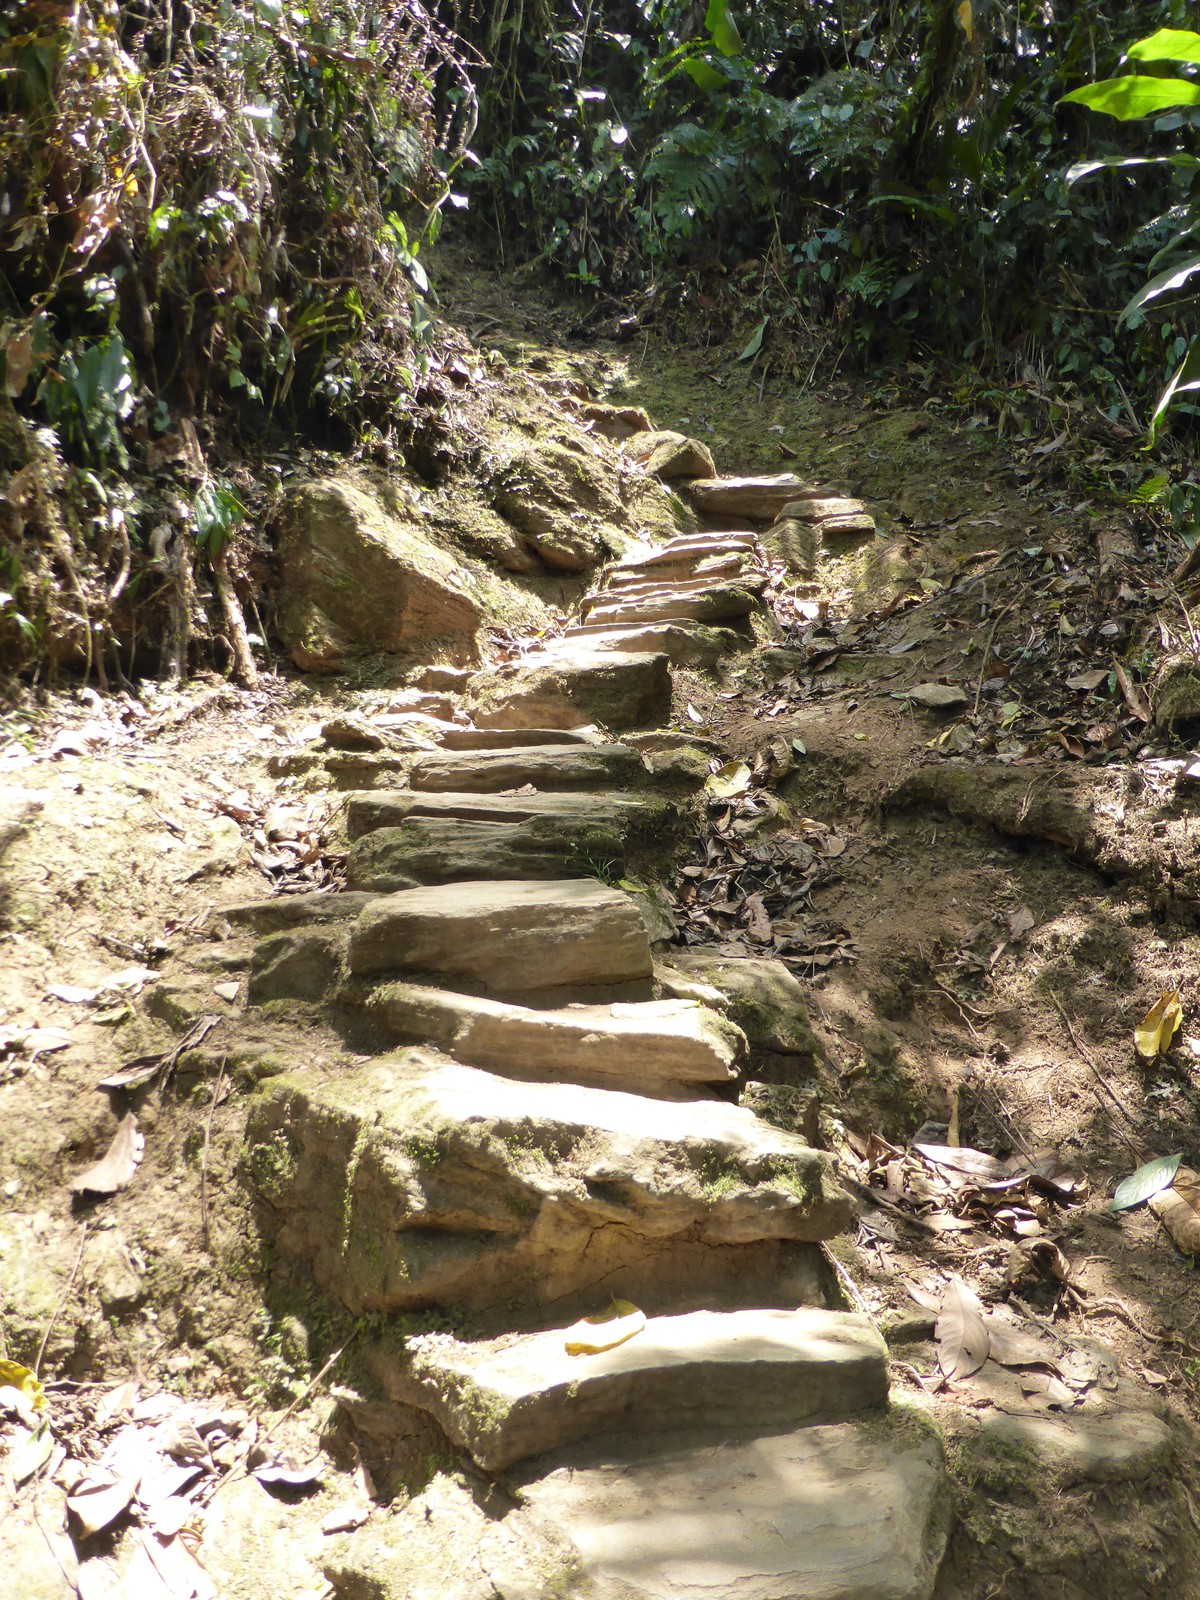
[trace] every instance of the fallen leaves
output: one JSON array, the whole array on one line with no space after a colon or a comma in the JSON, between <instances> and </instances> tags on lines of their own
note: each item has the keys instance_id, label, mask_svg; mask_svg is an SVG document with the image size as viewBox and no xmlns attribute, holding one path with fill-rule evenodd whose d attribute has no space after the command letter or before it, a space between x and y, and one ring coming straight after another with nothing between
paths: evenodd
<instances>
[{"instance_id":1,"label":"fallen leaves","mask_svg":"<svg viewBox=\"0 0 1200 1600\"><path fill-rule=\"evenodd\" d=\"M1134 1043L1138 1054L1145 1062L1152 1062L1169 1049L1182 1022L1182 1008L1178 990L1167 990L1158 999L1134 1029Z\"/></svg>"},{"instance_id":2,"label":"fallen leaves","mask_svg":"<svg viewBox=\"0 0 1200 1600\"><path fill-rule=\"evenodd\" d=\"M981 1303L965 1283L955 1275L947 1286L935 1327L939 1364L946 1378L966 1378L980 1369L988 1357L989 1340Z\"/></svg>"},{"instance_id":3,"label":"fallen leaves","mask_svg":"<svg viewBox=\"0 0 1200 1600\"><path fill-rule=\"evenodd\" d=\"M605 1312L584 1318L565 1331L564 1346L567 1354L573 1356L595 1355L620 1346L644 1330L647 1320L645 1314L628 1300L614 1299L610 1308Z\"/></svg>"},{"instance_id":4,"label":"fallen leaves","mask_svg":"<svg viewBox=\"0 0 1200 1600\"><path fill-rule=\"evenodd\" d=\"M106 1195L114 1193L127 1186L134 1176L143 1156L145 1139L139 1129L136 1116L131 1111L122 1120L111 1144L103 1157L71 1180L70 1187L74 1192Z\"/></svg>"},{"instance_id":5,"label":"fallen leaves","mask_svg":"<svg viewBox=\"0 0 1200 1600\"><path fill-rule=\"evenodd\" d=\"M1189 1168L1179 1166L1177 1161L1177 1169L1173 1175L1173 1181L1150 1196L1149 1204L1166 1231L1183 1254L1194 1256L1200 1253L1200 1174Z\"/></svg>"}]
</instances>

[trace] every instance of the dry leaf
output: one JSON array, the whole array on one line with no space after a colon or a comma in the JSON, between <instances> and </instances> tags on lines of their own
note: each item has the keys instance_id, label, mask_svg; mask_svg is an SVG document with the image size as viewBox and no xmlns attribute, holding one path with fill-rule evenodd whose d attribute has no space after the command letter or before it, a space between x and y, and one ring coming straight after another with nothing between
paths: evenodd
<instances>
[{"instance_id":1,"label":"dry leaf","mask_svg":"<svg viewBox=\"0 0 1200 1600\"><path fill-rule=\"evenodd\" d=\"M729 800L745 794L751 788L752 776L750 767L743 761L729 761L709 776L705 786L708 793L718 799Z\"/></svg>"},{"instance_id":2,"label":"dry leaf","mask_svg":"<svg viewBox=\"0 0 1200 1600\"><path fill-rule=\"evenodd\" d=\"M1134 1030L1134 1041L1138 1055L1147 1062L1153 1062L1170 1047L1175 1034L1182 1022L1182 1010L1178 990L1167 990L1161 995Z\"/></svg>"},{"instance_id":3,"label":"dry leaf","mask_svg":"<svg viewBox=\"0 0 1200 1600\"><path fill-rule=\"evenodd\" d=\"M321 1530L324 1535L353 1531L364 1524L370 1516L373 1508L369 1503L361 1501L347 1503L331 1510L322 1521Z\"/></svg>"},{"instance_id":4,"label":"dry leaf","mask_svg":"<svg viewBox=\"0 0 1200 1600\"><path fill-rule=\"evenodd\" d=\"M26 1407L34 1413L42 1413L46 1407L46 1402L43 1386L32 1370L18 1363L6 1360L0 1360L0 1389L8 1389L17 1393Z\"/></svg>"},{"instance_id":5,"label":"dry leaf","mask_svg":"<svg viewBox=\"0 0 1200 1600\"><path fill-rule=\"evenodd\" d=\"M137 1485L136 1477L115 1478L106 1474L86 1476L78 1482L65 1502L69 1510L77 1520L81 1537L86 1538L107 1527L125 1512L133 1498Z\"/></svg>"},{"instance_id":6,"label":"dry leaf","mask_svg":"<svg viewBox=\"0 0 1200 1600\"><path fill-rule=\"evenodd\" d=\"M1190 1168L1180 1167L1171 1186L1154 1195L1149 1202L1150 1207L1159 1218L1163 1226L1182 1253L1189 1255L1200 1255L1200 1175Z\"/></svg>"},{"instance_id":7,"label":"dry leaf","mask_svg":"<svg viewBox=\"0 0 1200 1600\"><path fill-rule=\"evenodd\" d=\"M136 1116L129 1112L123 1119L109 1148L103 1158L71 1181L70 1188L77 1193L112 1194L125 1187L132 1179L143 1156L145 1139L138 1127Z\"/></svg>"},{"instance_id":8,"label":"dry leaf","mask_svg":"<svg viewBox=\"0 0 1200 1600\"><path fill-rule=\"evenodd\" d=\"M988 1357L990 1342L981 1304L971 1289L955 1275L947 1285L938 1317L935 1331L940 1367L946 1378L964 1378L979 1370Z\"/></svg>"},{"instance_id":9,"label":"dry leaf","mask_svg":"<svg viewBox=\"0 0 1200 1600\"><path fill-rule=\"evenodd\" d=\"M646 1326L646 1315L628 1300L614 1299L608 1311L581 1320L565 1331L564 1342L566 1353L573 1356L594 1355L618 1347L641 1332Z\"/></svg>"}]
</instances>

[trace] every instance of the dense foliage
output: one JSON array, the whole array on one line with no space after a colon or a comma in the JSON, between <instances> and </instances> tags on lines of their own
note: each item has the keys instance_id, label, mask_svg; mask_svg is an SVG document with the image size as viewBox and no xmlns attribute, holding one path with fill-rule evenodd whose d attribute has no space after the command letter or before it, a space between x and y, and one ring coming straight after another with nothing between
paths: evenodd
<instances>
[{"instance_id":1,"label":"dense foliage","mask_svg":"<svg viewBox=\"0 0 1200 1600\"><path fill-rule=\"evenodd\" d=\"M1178 357L1183 309L1118 333L1113 309L1132 291L1157 240L1135 184L1118 176L1091 191L1068 194L1063 175L1074 157L1124 150L1120 131L1059 102L1065 92L1114 68L1127 41L1185 16L1182 0L1131 0L1103 7L1031 0L1001 6L997 0L813 0L813 4L676 0L504 0L455 21L496 67L483 86L473 192L477 211L504 241L519 238L578 282L631 295L681 272L689 275L692 304L746 318L747 264L758 316L769 309L775 330L818 328L872 362L932 350L1069 395L1082 384L1115 412L1126 392L1149 393ZM1164 148L1192 116L1179 111L1153 135ZM741 267L740 290L721 286L725 272ZM1155 180L1166 198L1172 179Z\"/></svg>"},{"instance_id":2,"label":"dense foliage","mask_svg":"<svg viewBox=\"0 0 1200 1600\"><path fill-rule=\"evenodd\" d=\"M253 670L229 576L229 545L245 508L230 484L212 478L207 453L223 427L261 432L272 422L383 427L419 404L430 325L418 248L448 195L448 177L474 128L474 96L457 41L415 0L390 0L365 8L344 0L128 0L24 0L0 13L0 353L9 416L0 434L0 473L11 473L0 553L0 657L81 658L103 674L115 609L166 597L172 614L170 664L184 671L191 637L206 624L191 572L209 568L229 651L243 677ZM134 451L139 466L163 469L183 491L163 500L152 523L121 480Z\"/></svg>"}]
</instances>

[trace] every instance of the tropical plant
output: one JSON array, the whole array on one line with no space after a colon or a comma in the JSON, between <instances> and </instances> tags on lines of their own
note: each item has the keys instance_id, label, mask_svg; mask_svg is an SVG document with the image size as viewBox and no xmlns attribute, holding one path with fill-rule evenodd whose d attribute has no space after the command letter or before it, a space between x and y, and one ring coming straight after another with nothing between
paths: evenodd
<instances>
[{"instance_id":1,"label":"tropical plant","mask_svg":"<svg viewBox=\"0 0 1200 1600\"><path fill-rule=\"evenodd\" d=\"M1165 27L1131 45L1125 58L1136 66L1132 72L1086 84L1063 98L1123 121L1155 120L1160 129L1178 130L1181 139L1194 128L1187 110L1200 104L1200 83L1187 69L1200 67L1200 34ZM1200 233L1200 200L1192 195L1190 182L1181 196L1142 230L1144 235L1165 234L1165 238L1150 260L1151 277L1127 300L1118 321L1135 328L1146 318L1146 307L1163 296L1180 292L1200 270L1200 255L1195 249ZM1181 359L1155 404L1148 427L1149 444L1153 445L1171 406L1181 406L1181 396L1200 391L1200 341L1194 336L1179 341L1184 345ZM1066 175L1070 183L1104 170L1171 168L1193 175L1200 166L1200 157L1189 151L1178 149L1161 154L1104 156L1075 164ZM1184 67L1184 73L1162 74L1135 70L1141 63Z\"/></svg>"}]
</instances>

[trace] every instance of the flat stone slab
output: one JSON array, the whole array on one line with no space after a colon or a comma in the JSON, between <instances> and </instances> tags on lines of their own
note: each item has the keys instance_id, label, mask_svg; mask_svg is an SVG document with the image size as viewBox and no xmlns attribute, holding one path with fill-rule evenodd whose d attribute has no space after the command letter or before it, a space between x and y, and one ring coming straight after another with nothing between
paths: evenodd
<instances>
[{"instance_id":1,"label":"flat stone slab","mask_svg":"<svg viewBox=\"0 0 1200 1600\"><path fill-rule=\"evenodd\" d=\"M735 1081L746 1060L746 1042L739 1030L711 1010L694 1002L673 1000L537 1009L395 982L378 988L369 999L369 1011L401 1041L431 1044L464 1063L523 1079L567 1081L654 1095L677 1095L695 1087Z\"/></svg>"},{"instance_id":2,"label":"flat stone slab","mask_svg":"<svg viewBox=\"0 0 1200 1600\"><path fill-rule=\"evenodd\" d=\"M365 893L343 892L312 892L230 904L219 908L219 915L235 926L247 927L257 934L265 935L309 924L347 921L358 916L374 896Z\"/></svg>"},{"instance_id":3,"label":"flat stone slab","mask_svg":"<svg viewBox=\"0 0 1200 1600\"><path fill-rule=\"evenodd\" d=\"M747 570L743 568L736 580L729 582L703 575L690 578L644 578L614 587L605 587L590 592L581 600L580 615L584 617L595 607L608 602L663 599L686 595L713 594L734 587L760 595L768 582L766 574L760 570Z\"/></svg>"},{"instance_id":4,"label":"flat stone slab","mask_svg":"<svg viewBox=\"0 0 1200 1600\"><path fill-rule=\"evenodd\" d=\"M408 817L396 825L370 831L352 843L345 867L349 888L385 894L418 886L476 879L561 879L573 872L623 871L625 830L617 819L581 827L577 818L549 813L517 821L453 817Z\"/></svg>"},{"instance_id":5,"label":"flat stone slab","mask_svg":"<svg viewBox=\"0 0 1200 1600\"><path fill-rule=\"evenodd\" d=\"M739 644L738 636L729 630L685 621L681 623L664 623L641 625L580 624L567 628L562 637L563 647L572 648L582 644L594 652L636 653L650 651L666 655L672 665L710 666Z\"/></svg>"},{"instance_id":6,"label":"flat stone slab","mask_svg":"<svg viewBox=\"0 0 1200 1600\"><path fill-rule=\"evenodd\" d=\"M644 781L647 773L638 752L620 744L565 744L436 753L420 757L409 770L409 787L420 792L498 792L531 785L540 790L624 787Z\"/></svg>"},{"instance_id":7,"label":"flat stone slab","mask_svg":"<svg viewBox=\"0 0 1200 1600\"><path fill-rule=\"evenodd\" d=\"M498 1471L598 1433L645 1434L698 1426L747 1432L770 1426L773 1430L817 1419L841 1420L884 1406L888 1395L887 1352L883 1339L865 1316L812 1308L705 1312L650 1319L643 1330L617 1348L593 1355L569 1356L564 1328L515 1339L468 1345L437 1333L408 1342L409 1357L388 1381L389 1396L432 1413L454 1444L467 1450L485 1471Z\"/></svg>"},{"instance_id":8,"label":"flat stone slab","mask_svg":"<svg viewBox=\"0 0 1200 1600\"><path fill-rule=\"evenodd\" d=\"M478 726L511 728L556 726L575 727L582 721L594 721L614 730L660 723L668 719L671 700L670 664L666 656L658 653L609 653L560 647L483 674L472 684L471 715Z\"/></svg>"},{"instance_id":9,"label":"flat stone slab","mask_svg":"<svg viewBox=\"0 0 1200 1600\"><path fill-rule=\"evenodd\" d=\"M473 880L432 888L418 888L380 897L366 907L352 926L348 951L349 970L357 977L402 970L466 979L501 993L547 991L570 986L599 987L625 985L650 978L652 965L645 928L632 897L589 878L523 882Z\"/></svg>"},{"instance_id":10,"label":"flat stone slab","mask_svg":"<svg viewBox=\"0 0 1200 1600\"><path fill-rule=\"evenodd\" d=\"M715 552L693 555L679 555L669 563L655 562L622 563L606 570L602 581L605 589L612 592L623 591L649 583L661 583L665 581L708 581L733 580L748 572L749 566L744 551L737 550L729 552Z\"/></svg>"},{"instance_id":11,"label":"flat stone slab","mask_svg":"<svg viewBox=\"0 0 1200 1600\"><path fill-rule=\"evenodd\" d=\"M259 1201L269 1251L309 1263L318 1283L355 1312L441 1305L484 1311L509 1329L554 1307L556 1320L595 1310L613 1294L630 1298L649 1313L701 1309L719 1296L723 1306L817 1304L826 1282L815 1243L851 1226L854 1208L833 1177L829 1158L740 1108L717 1101L671 1101L576 1085L517 1082L415 1048L320 1076L312 1072L272 1079L250 1103L243 1177Z\"/></svg>"},{"instance_id":12,"label":"flat stone slab","mask_svg":"<svg viewBox=\"0 0 1200 1600\"><path fill-rule=\"evenodd\" d=\"M1059 1417L1044 1415L1015 1415L993 1410L980 1417L983 1436L1029 1453L1061 1483L1136 1481L1168 1466L1174 1455L1173 1439L1168 1425L1148 1411L1128 1410L1095 1415L1075 1414Z\"/></svg>"},{"instance_id":13,"label":"flat stone slab","mask_svg":"<svg viewBox=\"0 0 1200 1600\"><path fill-rule=\"evenodd\" d=\"M809 1427L752 1439L715 1439L689 1447L685 1435L669 1435L657 1449L617 1463L581 1447L567 1464L539 1479L518 1478L523 1504L538 1523L569 1539L576 1554L574 1569L557 1589L531 1587L523 1592L538 1599L591 1600L930 1600L950 1528L949 1498L939 1444L909 1421L873 1422Z\"/></svg>"},{"instance_id":14,"label":"flat stone slab","mask_svg":"<svg viewBox=\"0 0 1200 1600\"><path fill-rule=\"evenodd\" d=\"M773 476L699 479L688 483L685 491L695 507L703 513L716 516L746 517L752 520L771 521L793 503L827 498L828 491L812 487L790 472ZM794 509L788 514L797 515Z\"/></svg>"},{"instance_id":15,"label":"flat stone slab","mask_svg":"<svg viewBox=\"0 0 1200 1600\"><path fill-rule=\"evenodd\" d=\"M745 617L758 607L758 593L752 588L739 585L724 585L692 591L668 588L647 594L596 600L587 611L587 621L612 625L631 625L661 622L695 621L705 623L718 623Z\"/></svg>"},{"instance_id":16,"label":"flat stone slab","mask_svg":"<svg viewBox=\"0 0 1200 1600\"><path fill-rule=\"evenodd\" d=\"M445 731L438 740L443 748L449 750L474 750L530 746L574 744L592 745L603 741L596 727L586 726L573 729L527 728L512 730L489 728L464 728L456 726Z\"/></svg>"},{"instance_id":17,"label":"flat stone slab","mask_svg":"<svg viewBox=\"0 0 1200 1600\"><path fill-rule=\"evenodd\" d=\"M728 958L702 949L671 949L668 966L661 969L660 976L671 993L672 973L680 973L720 992L725 997L731 1018L741 1027L756 1052L800 1058L809 1066L815 1067L824 1054L808 1018L808 994L784 962L765 957Z\"/></svg>"},{"instance_id":18,"label":"flat stone slab","mask_svg":"<svg viewBox=\"0 0 1200 1600\"><path fill-rule=\"evenodd\" d=\"M672 808L658 797L614 793L596 794L561 792L515 795L433 793L419 794L392 788L350 794L346 804L346 832L351 841L379 828L397 826L408 818L454 818L518 824L540 816L559 818L576 823L583 835L595 828L620 828L623 836L634 827L651 828L665 820Z\"/></svg>"}]
</instances>

